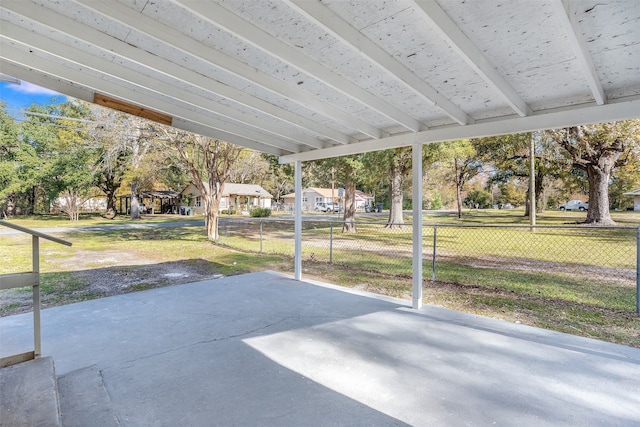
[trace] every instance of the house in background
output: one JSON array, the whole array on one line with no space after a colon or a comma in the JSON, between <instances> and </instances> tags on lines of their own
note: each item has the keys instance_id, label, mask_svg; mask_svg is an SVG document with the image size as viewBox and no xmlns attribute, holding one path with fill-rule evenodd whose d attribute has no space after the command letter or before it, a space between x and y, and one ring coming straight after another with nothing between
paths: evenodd
<instances>
[{"instance_id":1,"label":"house in background","mask_svg":"<svg viewBox=\"0 0 640 427\"><path fill-rule=\"evenodd\" d=\"M310 211L314 210L315 205L319 203L324 203L335 202L343 205L343 197L339 197L339 189L321 188L310 187L302 190L302 211ZM364 210L366 204L373 205L374 201L374 197L367 194L359 190L356 190L355 198L356 210ZM284 205L286 210L294 210L295 193L291 193L283 196Z\"/></svg>"},{"instance_id":2,"label":"house in background","mask_svg":"<svg viewBox=\"0 0 640 427\"><path fill-rule=\"evenodd\" d=\"M180 199L180 192L169 190L159 190L157 191L143 191L138 195L138 199L141 209L141 213L151 214L168 213L176 213L177 211ZM131 194L125 194L118 197L119 203L118 212L121 214L129 214L131 205Z\"/></svg>"},{"instance_id":3,"label":"house in background","mask_svg":"<svg viewBox=\"0 0 640 427\"><path fill-rule=\"evenodd\" d=\"M629 192L623 193L623 195L628 196L632 196L633 198L633 206L634 206L633 210L636 211L640 211L640 188Z\"/></svg>"},{"instance_id":4,"label":"house in background","mask_svg":"<svg viewBox=\"0 0 640 427\"><path fill-rule=\"evenodd\" d=\"M220 211L233 210L238 212L247 213L252 209L258 207L271 209L272 195L259 185L255 184L247 184L225 183L219 209ZM204 205L200 192L195 185L190 184L180 193L182 197L181 207L191 208L193 213L204 213ZM203 184L208 187L207 183Z\"/></svg>"}]
</instances>

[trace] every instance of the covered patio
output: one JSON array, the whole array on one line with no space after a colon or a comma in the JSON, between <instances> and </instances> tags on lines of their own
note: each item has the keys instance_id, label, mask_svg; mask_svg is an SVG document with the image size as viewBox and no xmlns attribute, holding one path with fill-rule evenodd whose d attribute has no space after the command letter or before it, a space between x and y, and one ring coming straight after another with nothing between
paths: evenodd
<instances>
[{"instance_id":1,"label":"covered patio","mask_svg":"<svg viewBox=\"0 0 640 427\"><path fill-rule=\"evenodd\" d=\"M103 402L100 414L117 418L124 425L470 425L508 424L533 425L632 425L640 419L639 350L422 305L422 145L434 142L531 131L640 117L640 3L635 0L606 1L428 0L369 1L242 0L234 1L174 0L168 1L4 0L0 4L0 73L95 103L278 156L283 163L295 163L295 281L268 272L154 290L50 309L43 312L43 354L53 356L60 380L72 396L76 385L94 384ZM390 300L302 282L302 166L305 161L399 147L413 147L413 301ZM27 315L0 319L3 352L15 353L30 339ZM82 415L71 399L61 405L62 413Z\"/></svg>"},{"instance_id":2,"label":"covered patio","mask_svg":"<svg viewBox=\"0 0 640 427\"><path fill-rule=\"evenodd\" d=\"M319 283L301 282L276 273L262 272L133 293L43 310L43 353L54 357L63 425L207 426L252 425L270 426L331 425L368 426L534 425L539 426L578 425L635 425L640 418L640 350L430 306L415 311L408 302ZM0 338L4 351L19 351L31 343L29 314L0 318Z\"/></svg>"},{"instance_id":3,"label":"covered patio","mask_svg":"<svg viewBox=\"0 0 640 427\"><path fill-rule=\"evenodd\" d=\"M540 130L640 117L640 4L635 0L619 0L603 3L596 0L493 1L421 0L372 1L240 0L236 1L170 0L165 1L103 2L88 0L4 0L1 5L0 70L10 80L23 79L56 91L183 129L279 156L281 162L295 162L296 224L295 278L301 279L302 162L311 160L400 147L413 147L414 308L422 304L421 222L422 178L421 147L427 143Z\"/></svg>"}]
</instances>

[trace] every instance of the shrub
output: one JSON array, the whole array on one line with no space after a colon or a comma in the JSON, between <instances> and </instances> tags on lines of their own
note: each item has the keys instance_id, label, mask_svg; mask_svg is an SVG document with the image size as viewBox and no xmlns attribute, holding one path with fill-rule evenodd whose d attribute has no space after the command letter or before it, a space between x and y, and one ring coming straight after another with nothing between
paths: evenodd
<instances>
[{"instance_id":1,"label":"shrub","mask_svg":"<svg viewBox=\"0 0 640 427\"><path fill-rule=\"evenodd\" d=\"M269 217L271 214L271 209L267 208L263 208L257 207L250 211L250 216L253 217Z\"/></svg>"},{"instance_id":2,"label":"shrub","mask_svg":"<svg viewBox=\"0 0 640 427\"><path fill-rule=\"evenodd\" d=\"M430 208L435 210L440 209L442 208L443 204L442 198L440 194L438 193L436 193L432 199Z\"/></svg>"},{"instance_id":3,"label":"shrub","mask_svg":"<svg viewBox=\"0 0 640 427\"><path fill-rule=\"evenodd\" d=\"M474 190L468 194L464 201L465 205L470 208L476 208L485 209L491 207L491 194L484 190Z\"/></svg>"},{"instance_id":4,"label":"shrub","mask_svg":"<svg viewBox=\"0 0 640 427\"><path fill-rule=\"evenodd\" d=\"M221 213L223 214L230 215L234 215L236 214L236 210L232 209L228 209L226 210L222 210Z\"/></svg>"}]
</instances>

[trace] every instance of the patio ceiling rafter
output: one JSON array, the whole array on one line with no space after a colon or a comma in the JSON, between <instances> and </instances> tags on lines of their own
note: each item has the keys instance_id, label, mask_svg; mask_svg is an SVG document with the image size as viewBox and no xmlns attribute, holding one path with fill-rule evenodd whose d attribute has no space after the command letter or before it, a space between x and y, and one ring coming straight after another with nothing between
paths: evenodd
<instances>
[{"instance_id":1,"label":"patio ceiling rafter","mask_svg":"<svg viewBox=\"0 0 640 427\"><path fill-rule=\"evenodd\" d=\"M91 69L96 73L104 73L120 81L134 84L141 88L145 87L152 90L158 96L166 96L173 100L186 103L194 107L200 106L207 111L217 114L228 119L246 124L250 124L258 129L268 132L284 139L281 148L289 151L296 150L296 145L290 145L294 142L299 142L315 148L323 148L324 143L301 133L297 134L283 129L275 123L266 121L255 117L248 117L247 113L233 109L215 102L195 93L180 91L176 88L165 85L162 81L147 75L133 74L110 61L100 58L91 58L88 53L66 46L55 46L61 44L48 38L34 34L11 23L5 23L3 27L2 40L11 39L17 42L28 39L31 47L36 46L38 50L48 49L66 53L64 57L59 58L67 64L77 63L79 68ZM91 68L84 65L91 63Z\"/></svg>"},{"instance_id":2,"label":"patio ceiling rafter","mask_svg":"<svg viewBox=\"0 0 640 427\"><path fill-rule=\"evenodd\" d=\"M111 51L126 59L137 62L145 66L153 65L152 72L165 73L171 77L179 76L184 81L195 86L204 91L208 91L260 112L287 122L298 127L313 131L337 143L344 144L355 142L350 137L331 128L320 124L283 108L278 107L263 100L250 95L242 91L206 77L193 71L187 67L145 52L146 58L138 58L141 53L138 49L123 42L118 42L118 48ZM238 69L243 67L235 60L209 48L194 44L192 39L176 30L144 16L137 15L124 5L119 3L104 3L92 1L78 0L83 6L113 19L128 27L133 31L140 31L142 26L146 34L154 38L160 43L164 43L217 67L221 64L237 63L227 67L220 67L234 74L241 76ZM322 148L322 141L318 141L308 144L315 148ZM253 69L241 74L254 76L257 70ZM210 57L216 57L216 62L211 62ZM264 86L273 86L271 82ZM130 50L134 52L124 54Z\"/></svg>"},{"instance_id":3,"label":"patio ceiling rafter","mask_svg":"<svg viewBox=\"0 0 640 427\"><path fill-rule=\"evenodd\" d=\"M464 125L474 122L472 118L449 100L440 94L436 90L376 44L370 40L347 22L319 2L304 0L286 0L308 17L316 22L339 39L376 64L382 69L398 79L410 88L418 93L435 106L441 109L459 124Z\"/></svg>"},{"instance_id":4,"label":"patio ceiling rafter","mask_svg":"<svg viewBox=\"0 0 640 427\"><path fill-rule=\"evenodd\" d=\"M33 48L28 52L6 42L6 39L0 39L0 57L6 54L11 56L13 62L30 70L36 70L56 77L60 79L69 78L86 87L100 87L100 93L119 99L125 99L127 91L136 91L133 87L125 88L114 82L106 83L99 78L82 71L70 71L64 66L58 63L43 59L33 55ZM192 112L188 118L182 118L222 132L226 135L235 135L245 141L251 140L259 142L261 146L267 145L291 153L299 150L298 146L291 142L284 141L265 134L257 130L242 127L234 123L219 118L213 117L197 112ZM141 93L137 95L138 104L151 110L158 108L170 114L175 118L180 116L182 112L174 103L157 98L147 94Z\"/></svg>"},{"instance_id":5,"label":"patio ceiling rafter","mask_svg":"<svg viewBox=\"0 0 640 427\"><path fill-rule=\"evenodd\" d=\"M465 61L476 72L499 93L520 116L526 116L532 114L532 110L503 77L498 73L494 67L474 44L460 29L455 23L444 11L437 3L431 0L414 0L418 6L417 10L429 24L431 26L438 31L440 35Z\"/></svg>"},{"instance_id":6,"label":"patio ceiling rafter","mask_svg":"<svg viewBox=\"0 0 640 427\"><path fill-rule=\"evenodd\" d=\"M541 0L537 2L426 0L399 0L388 2L321 0L224 1L212 0L117 1L69 0L3 0L0 4L3 46L1 72L16 68L26 81L31 74L65 93L93 100L96 93L172 117L182 125L230 136L248 146L279 153L283 162L378 150L405 144L425 143L529 129L584 123L585 115L596 122L640 116L636 98L640 97L640 3L633 0L616 0L602 4L594 0ZM599 111L590 109L611 104L627 103L628 111L615 107Z\"/></svg>"},{"instance_id":7,"label":"patio ceiling rafter","mask_svg":"<svg viewBox=\"0 0 640 427\"><path fill-rule=\"evenodd\" d=\"M568 7L564 0L554 0L553 4L558 18L567 35L569 41L578 61L579 61L597 104L602 106L606 101L606 97L603 87L581 31L579 22L577 20L575 13L570 12L567 8Z\"/></svg>"},{"instance_id":8,"label":"patio ceiling rafter","mask_svg":"<svg viewBox=\"0 0 640 427\"><path fill-rule=\"evenodd\" d=\"M248 22L216 3L199 0L176 0L177 3L188 9L201 18L207 20L224 29L233 35L313 77L360 102L366 107L372 109L396 122L411 131L421 131L425 126L405 112L389 104L347 79L338 74L270 34Z\"/></svg>"}]
</instances>

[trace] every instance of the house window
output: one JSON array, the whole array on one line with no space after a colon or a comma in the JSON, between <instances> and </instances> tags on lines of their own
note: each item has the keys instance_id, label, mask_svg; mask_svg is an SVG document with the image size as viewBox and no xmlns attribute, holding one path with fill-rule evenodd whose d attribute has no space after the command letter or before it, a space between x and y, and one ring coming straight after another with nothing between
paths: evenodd
<instances>
[{"instance_id":1,"label":"house window","mask_svg":"<svg viewBox=\"0 0 640 427\"><path fill-rule=\"evenodd\" d=\"M195 207L201 207L201 197L199 196L198 195L195 199Z\"/></svg>"},{"instance_id":2,"label":"house window","mask_svg":"<svg viewBox=\"0 0 640 427\"><path fill-rule=\"evenodd\" d=\"M324 201L323 198L324 197L320 197L316 196L315 199L315 203L322 203Z\"/></svg>"},{"instance_id":3,"label":"house window","mask_svg":"<svg viewBox=\"0 0 640 427\"><path fill-rule=\"evenodd\" d=\"M302 201L303 199L303 202L308 202L308 198L307 197L303 197Z\"/></svg>"},{"instance_id":4,"label":"house window","mask_svg":"<svg viewBox=\"0 0 640 427\"><path fill-rule=\"evenodd\" d=\"M227 199L226 197L222 197L220 201L220 208L226 208L227 206Z\"/></svg>"}]
</instances>

